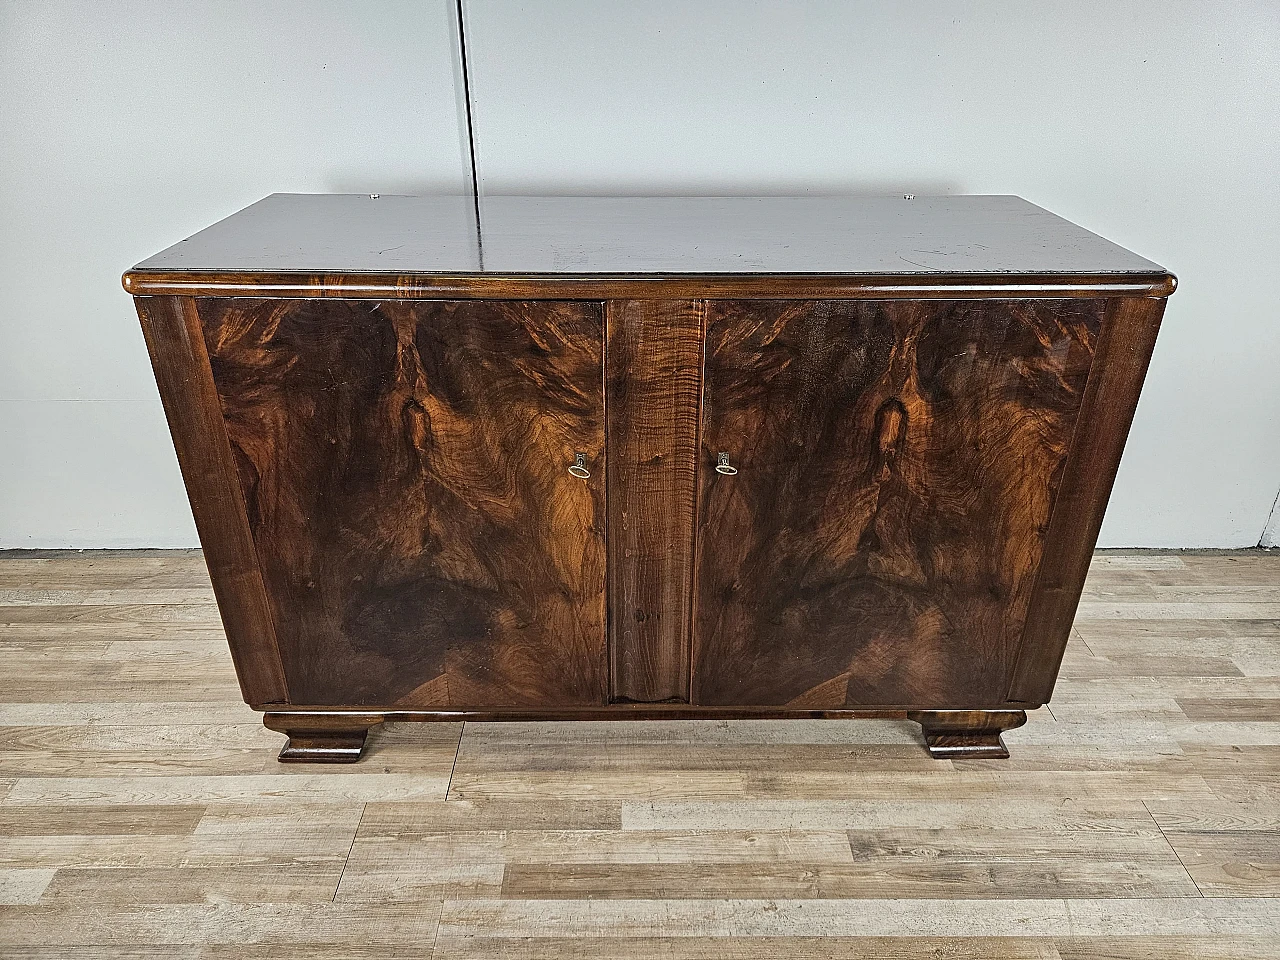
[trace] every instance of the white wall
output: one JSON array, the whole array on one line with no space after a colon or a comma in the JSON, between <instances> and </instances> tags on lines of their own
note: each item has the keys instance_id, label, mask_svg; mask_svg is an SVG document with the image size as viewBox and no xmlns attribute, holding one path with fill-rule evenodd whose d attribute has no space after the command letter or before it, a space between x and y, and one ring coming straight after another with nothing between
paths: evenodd
<instances>
[{"instance_id":1,"label":"white wall","mask_svg":"<svg viewBox=\"0 0 1280 960\"><path fill-rule=\"evenodd\" d=\"M1278 494L1276 502L1273 506L1259 544L1260 546L1270 548L1280 547L1280 494Z\"/></svg>"},{"instance_id":2,"label":"white wall","mask_svg":"<svg viewBox=\"0 0 1280 960\"><path fill-rule=\"evenodd\" d=\"M1280 4L1102 0L1063 3L963 2L752 3L674 0L611 6L606 17L591 0L538 5L471 0L468 9L472 87L482 186L486 192L834 193L868 192L1018 193L1173 269L1179 276L1101 539L1109 545L1240 546L1257 544L1280 483L1280 323L1273 280L1280 247Z\"/></svg>"},{"instance_id":3,"label":"white wall","mask_svg":"<svg viewBox=\"0 0 1280 960\"><path fill-rule=\"evenodd\" d=\"M1244 546L1258 543L1280 485L1280 326L1270 280L1280 256L1280 4L1078 0L1069 4L874 1L753 4L736 0L648 0L641 4L468 0L466 11L482 192L826 193L877 192L1018 193L1172 268L1179 276L1102 537L1105 545ZM459 191L464 173L448 2L298 4L22 3L0 0L0 449L0 546L187 544L194 540L135 320L117 277L132 262L273 190ZM133 437L137 454L126 462L111 455L113 435ZM116 403L85 417L64 400Z\"/></svg>"},{"instance_id":4,"label":"white wall","mask_svg":"<svg viewBox=\"0 0 1280 960\"><path fill-rule=\"evenodd\" d=\"M120 286L120 274L135 262L273 191L463 192L468 189L454 78L453 0L166 2L162 0L0 0L0 547L188 546L197 540L132 303Z\"/></svg>"}]
</instances>

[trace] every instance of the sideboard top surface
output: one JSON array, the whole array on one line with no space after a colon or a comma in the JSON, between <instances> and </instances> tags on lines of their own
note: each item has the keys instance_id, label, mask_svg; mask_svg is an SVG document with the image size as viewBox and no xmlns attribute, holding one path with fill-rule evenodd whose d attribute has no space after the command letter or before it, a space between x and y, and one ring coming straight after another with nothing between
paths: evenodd
<instances>
[{"instance_id":1,"label":"sideboard top surface","mask_svg":"<svg viewBox=\"0 0 1280 960\"><path fill-rule=\"evenodd\" d=\"M283 274L436 274L479 277L797 276L802 275L932 277L966 275L1147 277L1166 274L1165 268L1016 196L691 198L687 197L488 197L479 203L479 231L473 200L463 197L275 193L135 266L125 280L146 275Z\"/></svg>"}]
</instances>

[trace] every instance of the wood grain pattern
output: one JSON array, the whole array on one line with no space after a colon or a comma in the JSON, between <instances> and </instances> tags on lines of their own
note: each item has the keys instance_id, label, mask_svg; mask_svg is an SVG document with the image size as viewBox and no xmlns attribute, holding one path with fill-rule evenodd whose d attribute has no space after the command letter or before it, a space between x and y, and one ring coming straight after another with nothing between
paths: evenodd
<instances>
[{"instance_id":1,"label":"wood grain pattern","mask_svg":"<svg viewBox=\"0 0 1280 960\"><path fill-rule=\"evenodd\" d=\"M714 720L786 719L903 719L908 711L903 709L851 708L813 708L786 706L751 707L694 705L678 702L638 703L622 702L591 706L445 708L402 708L394 706L342 707L301 705L272 711L275 716L316 713L330 715L340 728L352 717L366 717L376 715L389 722L490 721L609 720L628 721L709 719Z\"/></svg>"},{"instance_id":2,"label":"wood grain pattern","mask_svg":"<svg viewBox=\"0 0 1280 960\"><path fill-rule=\"evenodd\" d=\"M1150 350L1163 298L1177 283L1163 268L1016 197L854 198L490 198L473 207L458 198L275 194L137 266L122 281L139 306L247 700L269 710L268 725L291 735L282 759L354 760L363 750L365 719L819 717L988 710L968 727L925 730L928 746L1001 756L1000 720L1047 700ZM86 593L55 587L47 603L7 615L29 633L70 616L105 638L117 623L135 631L179 624L196 639L203 613L152 613L109 585ZM141 679L117 663L75 679L113 703L130 696ZM1241 671L1218 654L1179 667L1229 677ZM21 691L35 703L52 688L43 677ZM1088 668L1105 677L1118 661L1092 657ZM209 697L198 679L181 687L183 697ZM1150 617L1177 617L1181 610L1154 603Z\"/></svg>"},{"instance_id":3,"label":"wood grain pattern","mask_svg":"<svg viewBox=\"0 0 1280 960\"><path fill-rule=\"evenodd\" d=\"M1007 699L1037 704L1049 700L1112 488L1166 304L1164 299L1136 299L1109 300L1097 348L1096 376L1091 376L1084 396L1071 456L1064 469L1059 501L1048 524L1046 553L1037 581L1018 660Z\"/></svg>"},{"instance_id":4,"label":"wood grain pattern","mask_svg":"<svg viewBox=\"0 0 1280 960\"><path fill-rule=\"evenodd\" d=\"M701 382L703 301L611 301L607 307L609 550L609 641L612 700L640 702L689 700L690 628L699 407Z\"/></svg>"},{"instance_id":5,"label":"wood grain pattern","mask_svg":"<svg viewBox=\"0 0 1280 960\"><path fill-rule=\"evenodd\" d=\"M245 504L236 481L236 468L223 419L194 301L180 297L139 298L135 302L197 527L244 699L255 706L285 701L287 696L280 652L255 547L248 534Z\"/></svg>"},{"instance_id":6,"label":"wood grain pattern","mask_svg":"<svg viewBox=\"0 0 1280 960\"><path fill-rule=\"evenodd\" d=\"M263 716L264 727L286 734L288 738L277 758L282 762L355 763L361 758L369 729L383 722L382 716L361 716L357 714L346 714L340 717L318 713L268 713Z\"/></svg>"},{"instance_id":7,"label":"wood grain pattern","mask_svg":"<svg viewBox=\"0 0 1280 960\"><path fill-rule=\"evenodd\" d=\"M1174 291L1177 279L1165 272L1142 275L978 274L932 274L913 277L898 274L698 275L658 275L639 278L629 274L532 277L430 273L241 272L223 270L182 272L130 271L122 277L125 290L136 296L261 297L296 299L589 299L798 299L933 299L1165 297Z\"/></svg>"},{"instance_id":8,"label":"wood grain pattern","mask_svg":"<svg viewBox=\"0 0 1280 960\"><path fill-rule=\"evenodd\" d=\"M1010 756L1002 737L1003 732L1024 725L1027 718L1025 711L1019 710L990 711L937 710L908 712L908 718L921 724L927 747L934 758L969 759L1005 759Z\"/></svg>"},{"instance_id":9,"label":"wood grain pattern","mask_svg":"<svg viewBox=\"0 0 1280 960\"><path fill-rule=\"evenodd\" d=\"M292 703L414 706L581 705L605 701L603 318L599 304L201 300L199 313L275 621ZM580 451L592 476L585 482L567 473Z\"/></svg>"},{"instance_id":10,"label":"wood grain pattern","mask_svg":"<svg viewBox=\"0 0 1280 960\"><path fill-rule=\"evenodd\" d=\"M1098 554L1085 590L1087 603L1110 602L1106 619L1083 619L1068 645L1052 708L1032 711L1007 761L931 761L920 748L917 725L899 721L386 725L370 734L371 762L314 772L276 765L279 742L242 703L226 655L194 657L181 615L196 612L219 645L217 608L172 595L173 587L209 586L197 554L0 554L0 650L0 956L17 960L265 960L278 957L570 960L608 955L625 960L775 960L938 960L1273 960L1280 922L1275 896L1280 814L1276 719L1264 707L1280 697L1280 661L1260 657L1278 636L1267 594L1280 579L1280 554L1253 551L1229 554ZM126 699L95 701L94 674L122 661L133 671ZM1195 675L1207 649L1236 663L1249 676ZM211 700L176 699L174 677L209 689ZM1156 603L1189 616L1150 622L1143 612ZM10 612L35 609L47 616L10 623ZM99 631L104 621L117 625L109 647ZM77 608L107 614L96 621L76 618ZM105 585L128 596L95 596ZM41 682L45 701L26 693Z\"/></svg>"},{"instance_id":11,"label":"wood grain pattern","mask_svg":"<svg viewBox=\"0 0 1280 960\"><path fill-rule=\"evenodd\" d=\"M1055 492L1083 394L1105 301L744 303L714 303L708 313L700 490L694 703L707 704L786 704L797 706L997 707L1004 702ZM710 468L719 452L727 452L740 474L723 477Z\"/></svg>"}]
</instances>

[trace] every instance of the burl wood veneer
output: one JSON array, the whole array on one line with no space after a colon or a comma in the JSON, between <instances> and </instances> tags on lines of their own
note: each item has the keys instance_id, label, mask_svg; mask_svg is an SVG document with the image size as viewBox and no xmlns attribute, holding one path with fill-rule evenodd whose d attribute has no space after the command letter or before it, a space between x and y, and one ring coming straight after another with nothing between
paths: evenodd
<instances>
[{"instance_id":1,"label":"burl wood veneer","mask_svg":"<svg viewBox=\"0 0 1280 960\"><path fill-rule=\"evenodd\" d=\"M694 700L719 706L742 703L836 708L878 702L948 706L999 703L1005 698L1055 495L1078 415L1105 305L1101 300L955 301L718 301L711 305L706 346L702 460L729 450L737 475L701 472Z\"/></svg>"},{"instance_id":2,"label":"burl wood veneer","mask_svg":"<svg viewBox=\"0 0 1280 960\"><path fill-rule=\"evenodd\" d=\"M1163 269L1017 198L851 199L490 199L477 208L454 198L274 195L132 269L124 284L135 296L244 696L287 741L281 760L348 762L359 759L368 730L384 720L893 716L917 720L935 757L1006 757L1001 735L1049 699L1173 276Z\"/></svg>"},{"instance_id":3,"label":"burl wood veneer","mask_svg":"<svg viewBox=\"0 0 1280 960\"><path fill-rule=\"evenodd\" d=\"M606 698L604 485L575 477L564 468L582 454L585 472L604 472L603 312L600 304L568 302L273 300L199 298L196 303L291 698L303 703L465 708L471 706L575 706L601 703Z\"/></svg>"}]
</instances>

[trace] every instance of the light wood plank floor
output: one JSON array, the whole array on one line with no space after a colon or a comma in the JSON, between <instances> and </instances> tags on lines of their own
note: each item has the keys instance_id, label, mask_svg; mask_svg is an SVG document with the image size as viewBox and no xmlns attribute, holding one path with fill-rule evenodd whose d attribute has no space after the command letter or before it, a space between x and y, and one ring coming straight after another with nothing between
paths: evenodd
<instances>
[{"instance_id":1,"label":"light wood plank floor","mask_svg":"<svg viewBox=\"0 0 1280 960\"><path fill-rule=\"evenodd\" d=\"M1096 558L1054 702L1009 736L1012 760L937 762L925 755L915 725L889 722L780 722L398 725L373 734L368 759L354 767L279 766L280 741L241 702L199 553L0 555L0 956L7 958L639 958L1160 958L1278 958L1280 947L1280 555L1101 555Z\"/></svg>"}]
</instances>

